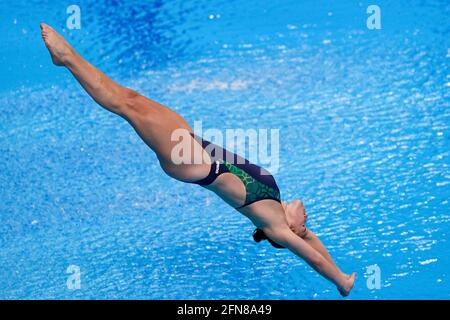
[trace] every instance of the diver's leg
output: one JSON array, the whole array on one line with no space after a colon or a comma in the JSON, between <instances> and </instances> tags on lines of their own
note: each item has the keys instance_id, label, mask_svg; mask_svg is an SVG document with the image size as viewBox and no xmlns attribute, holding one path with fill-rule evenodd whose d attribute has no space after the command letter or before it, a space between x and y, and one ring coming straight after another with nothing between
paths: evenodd
<instances>
[{"instance_id":1,"label":"diver's leg","mask_svg":"<svg viewBox=\"0 0 450 320\"><path fill-rule=\"evenodd\" d=\"M65 66L74 76L80 84L93 99L104 108L123 117L132 116L133 114L131 108L136 106L135 100L140 96L137 92L120 85L112 80L103 73L81 57L70 45L65 39L49 26L45 24L41 24L42 35L45 43L51 55L54 64L60 66ZM147 98L147 103L156 108L161 109L169 109Z\"/></svg>"},{"instance_id":2,"label":"diver's leg","mask_svg":"<svg viewBox=\"0 0 450 320\"><path fill-rule=\"evenodd\" d=\"M185 129L188 133L192 131L187 122L177 113L166 107L116 83L81 57L57 32L47 25L41 23L42 35L45 43L52 57L54 64L67 67L81 85L96 102L106 109L126 119L134 128L147 145L156 153L165 172L177 179L187 181L198 180L206 176L210 169L209 164L191 164L177 165L172 160L172 150L178 142L171 139L172 135L176 129ZM191 145L196 144L191 138ZM193 151L199 148L192 148Z\"/></svg>"},{"instance_id":3,"label":"diver's leg","mask_svg":"<svg viewBox=\"0 0 450 320\"><path fill-rule=\"evenodd\" d=\"M81 85L96 102L106 109L119 115L123 115L123 106L127 98L134 96L134 92L116 83L109 78L85 60L67 43L65 39L61 36L48 25L41 24L42 35L45 43L50 52L54 64L60 66L64 66L68 68Z\"/></svg>"}]
</instances>

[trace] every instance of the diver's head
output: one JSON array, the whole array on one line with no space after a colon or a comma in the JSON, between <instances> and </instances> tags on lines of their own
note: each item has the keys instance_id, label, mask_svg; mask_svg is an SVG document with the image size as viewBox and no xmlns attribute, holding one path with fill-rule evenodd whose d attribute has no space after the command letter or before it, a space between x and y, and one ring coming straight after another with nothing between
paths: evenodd
<instances>
[{"instance_id":1,"label":"diver's head","mask_svg":"<svg viewBox=\"0 0 450 320\"><path fill-rule=\"evenodd\" d=\"M286 219L290 229L297 235L302 238L306 236L307 232L306 223L308 216L303 205L302 201L298 200L293 201L288 203L283 202L282 206L286 216ZM267 237L263 230L259 228L256 228L253 234L254 241L259 242L263 240L269 241L272 246L276 248L284 248L284 247L276 243Z\"/></svg>"},{"instance_id":2,"label":"diver's head","mask_svg":"<svg viewBox=\"0 0 450 320\"><path fill-rule=\"evenodd\" d=\"M301 200L295 200L289 203L282 203L286 216L288 224L291 230L300 237L306 236L307 232L306 223L308 216L303 204Z\"/></svg>"}]
</instances>

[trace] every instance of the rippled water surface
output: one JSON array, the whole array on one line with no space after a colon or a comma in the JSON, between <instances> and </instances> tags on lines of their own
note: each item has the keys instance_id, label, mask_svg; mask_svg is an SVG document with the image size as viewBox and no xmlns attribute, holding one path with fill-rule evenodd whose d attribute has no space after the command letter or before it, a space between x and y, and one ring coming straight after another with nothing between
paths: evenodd
<instances>
[{"instance_id":1,"label":"rippled water surface","mask_svg":"<svg viewBox=\"0 0 450 320\"><path fill-rule=\"evenodd\" d=\"M188 298L291 299L338 299L336 290L291 253L251 241L252 224L208 191L167 178L158 167L156 158L124 121L96 106L65 70L54 68L40 39L38 23L44 21L61 31L81 54L118 81L175 109L191 122L202 119L204 128L280 128L280 170L275 174L285 200L302 198L309 213L309 225L321 238L344 271L358 271L358 278L351 299L450 299L450 226L450 129L450 6L447 1L376 1L382 11L382 30L372 31L366 28L368 1L182 1L81 1L82 30L65 30L66 6L59 1L0 1L0 250L0 298L107 298L168 299ZM366 287L367 266L376 264L381 268L382 289L377 290ZM81 290L67 290L67 266L76 264L81 270Z\"/></svg>"}]
</instances>

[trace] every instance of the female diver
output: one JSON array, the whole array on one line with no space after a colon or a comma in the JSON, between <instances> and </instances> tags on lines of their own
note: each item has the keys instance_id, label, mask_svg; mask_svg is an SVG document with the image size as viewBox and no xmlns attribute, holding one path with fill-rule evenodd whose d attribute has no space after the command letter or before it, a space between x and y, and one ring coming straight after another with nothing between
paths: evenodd
<instances>
[{"instance_id":1,"label":"female diver","mask_svg":"<svg viewBox=\"0 0 450 320\"><path fill-rule=\"evenodd\" d=\"M179 114L166 107L114 82L104 74L86 61L67 43L65 39L49 26L41 23L42 37L55 65L66 67L92 98L105 109L120 116L130 123L142 139L156 154L162 168L169 176L181 181L200 185L214 192L227 203L252 221L257 228L253 235L255 241L268 240L275 247L288 249L303 259L321 275L336 285L342 295L347 296L353 288L356 274L347 275L340 271L324 246L315 234L304 226L308 217L301 201L296 200L289 203L281 202L279 190L273 177L265 170L236 155L194 135L190 126ZM172 133L176 130L186 132L188 142L192 151L192 157L199 157L204 160L191 163L179 163L172 159L172 151L178 142L172 140Z\"/></svg>"}]
</instances>

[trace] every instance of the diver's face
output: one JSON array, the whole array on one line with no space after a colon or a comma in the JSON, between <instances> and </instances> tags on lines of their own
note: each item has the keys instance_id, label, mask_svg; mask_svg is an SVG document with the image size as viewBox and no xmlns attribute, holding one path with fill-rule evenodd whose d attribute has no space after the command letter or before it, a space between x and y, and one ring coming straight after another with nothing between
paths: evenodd
<instances>
[{"instance_id":1,"label":"diver's face","mask_svg":"<svg viewBox=\"0 0 450 320\"><path fill-rule=\"evenodd\" d=\"M301 237L305 236L307 232L306 223L308 216L302 202L299 200L295 200L291 202L286 204L285 205L285 211L288 222L291 229L296 234Z\"/></svg>"}]
</instances>

